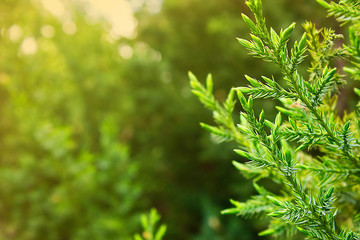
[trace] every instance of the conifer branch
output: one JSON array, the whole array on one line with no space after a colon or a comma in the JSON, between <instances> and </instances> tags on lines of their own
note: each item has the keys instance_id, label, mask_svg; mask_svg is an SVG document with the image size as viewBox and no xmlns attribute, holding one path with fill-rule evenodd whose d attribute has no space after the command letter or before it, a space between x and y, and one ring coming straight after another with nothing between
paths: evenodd
<instances>
[{"instance_id":1,"label":"conifer branch","mask_svg":"<svg viewBox=\"0 0 360 240\"><path fill-rule=\"evenodd\" d=\"M224 139L235 140L240 146L234 151L243 158L248 159L247 163L234 162L235 167L247 177L252 178L256 181L262 178L270 178L280 184L283 190L281 195L274 195L254 184L260 194L243 203L232 200L233 207L222 212L248 216L265 216L272 217L270 228L259 234L264 235L278 235L283 233L289 236L293 236L295 227L309 239L327 239L336 240L359 239L360 224L353 224L348 227L336 223L335 218L339 213L343 213L350 209L355 210L359 207L355 203L343 205L360 199L357 189L360 173L360 112L356 111L341 118L334 112L336 100L335 96L340 86L345 83L335 67L330 67L332 59L352 57L353 68L344 68L355 78L360 79L360 24L351 26L350 31L350 45L343 48L333 49L333 40L342 37L329 28L317 30L313 24L308 22L304 24L305 32L299 41L295 41L291 48L287 46L295 26L294 22L287 28L278 32L272 28L268 29L261 8L261 0L250 0L246 2L254 15L255 21L243 14L242 18L251 30L251 40L238 39L239 43L249 50L250 54L277 64L287 85L283 86L273 79L264 77L260 80L245 76L250 84L246 87L233 87L223 105L218 103L212 95L212 80L207 79L206 87L202 86L191 73L190 78L193 91L206 106L213 111L215 121L219 126L201 125L206 129ZM342 22L360 22L356 15L359 10L359 2L355 0L343 0L336 4L318 0L319 3L325 7ZM285 106L277 106L279 113L273 122L266 119L263 110L257 117L253 108L253 98L271 98L280 100ZM307 81L299 72L298 67L304 60L308 51L312 60L308 69L310 73ZM240 122L235 124L233 116L235 102L234 98L235 92L241 105ZM346 219L351 223L359 222L354 215ZM314 151L312 155L302 153L306 147L308 151ZM282 122L282 113L287 116L288 122ZM295 145L294 140L301 144L294 151ZM360 90L354 89L356 93L360 94ZM250 95L247 99L244 94ZM275 218L283 220L278 222Z\"/></svg>"}]
</instances>

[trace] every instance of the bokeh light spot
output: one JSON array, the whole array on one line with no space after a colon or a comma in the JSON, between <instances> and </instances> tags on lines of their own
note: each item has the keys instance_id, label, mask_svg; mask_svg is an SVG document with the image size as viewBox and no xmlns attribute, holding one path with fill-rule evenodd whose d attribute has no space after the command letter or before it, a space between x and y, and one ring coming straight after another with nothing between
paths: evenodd
<instances>
[{"instance_id":1,"label":"bokeh light spot","mask_svg":"<svg viewBox=\"0 0 360 240\"><path fill-rule=\"evenodd\" d=\"M41 27L41 34L46 38L52 38L55 34L55 30L53 26L49 25L45 25Z\"/></svg>"},{"instance_id":2,"label":"bokeh light spot","mask_svg":"<svg viewBox=\"0 0 360 240\"><path fill-rule=\"evenodd\" d=\"M7 73L3 72L1 72L0 75L0 82L1 84L5 84L9 81L10 77Z\"/></svg>"},{"instance_id":3,"label":"bokeh light spot","mask_svg":"<svg viewBox=\"0 0 360 240\"><path fill-rule=\"evenodd\" d=\"M86 10L88 15L90 19L103 18L112 25L109 31L110 36L114 39L118 39L121 37L125 37L130 38L134 36L137 22L134 16L131 4L127 1L121 0L101 0L103 1L95 0L82 0L88 4Z\"/></svg>"},{"instance_id":4,"label":"bokeh light spot","mask_svg":"<svg viewBox=\"0 0 360 240\"><path fill-rule=\"evenodd\" d=\"M65 21L62 26L63 30L66 34L71 35L75 34L77 30L77 27L75 23L71 21Z\"/></svg>"},{"instance_id":5,"label":"bokeh light spot","mask_svg":"<svg viewBox=\"0 0 360 240\"><path fill-rule=\"evenodd\" d=\"M51 12L52 14L58 17L63 17L65 13L65 7L63 3L59 0L42 0L42 5L43 3L44 8Z\"/></svg>"},{"instance_id":6,"label":"bokeh light spot","mask_svg":"<svg viewBox=\"0 0 360 240\"><path fill-rule=\"evenodd\" d=\"M10 27L9 27L8 31L8 35L9 39L13 42L15 42L19 41L22 36L23 33L21 27L18 25L15 24Z\"/></svg>"},{"instance_id":7,"label":"bokeh light spot","mask_svg":"<svg viewBox=\"0 0 360 240\"><path fill-rule=\"evenodd\" d=\"M34 37L26 37L21 44L20 49L21 52L25 55L32 55L36 53L38 49L37 43Z\"/></svg>"},{"instance_id":8,"label":"bokeh light spot","mask_svg":"<svg viewBox=\"0 0 360 240\"><path fill-rule=\"evenodd\" d=\"M130 46L126 45L122 45L124 46L119 46L119 53L122 58L126 59L130 59L133 55L133 50Z\"/></svg>"}]
</instances>

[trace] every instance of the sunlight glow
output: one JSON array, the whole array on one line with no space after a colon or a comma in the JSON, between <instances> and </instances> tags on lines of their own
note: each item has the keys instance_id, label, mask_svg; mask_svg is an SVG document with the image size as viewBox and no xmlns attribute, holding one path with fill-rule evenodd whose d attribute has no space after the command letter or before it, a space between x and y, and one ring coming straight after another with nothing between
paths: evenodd
<instances>
[{"instance_id":1,"label":"sunlight glow","mask_svg":"<svg viewBox=\"0 0 360 240\"><path fill-rule=\"evenodd\" d=\"M129 38L134 37L137 22L134 16L133 11L133 7L128 1L124 0L71 0L75 3L83 3L85 7L86 12L88 15L90 21L95 21L101 18L105 19L110 25L109 35L114 39L118 39L121 37L125 37ZM55 16L64 21L68 20L69 18L66 11L66 6L62 1L58 0L41 0L43 6ZM68 23L65 25L63 25L64 32L70 35L74 34L76 31L76 26ZM151 0L152 3L163 2L160 0ZM158 8L158 4L152 4L153 7Z\"/></svg>"},{"instance_id":2,"label":"sunlight glow","mask_svg":"<svg viewBox=\"0 0 360 240\"><path fill-rule=\"evenodd\" d=\"M124 46L119 46L118 50L121 57L125 59L130 59L133 55L133 50L130 46L126 45L122 45Z\"/></svg>"},{"instance_id":3,"label":"sunlight glow","mask_svg":"<svg viewBox=\"0 0 360 240\"><path fill-rule=\"evenodd\" d=\"M44 8L51 12L53 15L60 18L64 16L65 14L65 7L63 3L59 0L42 0L42 5L43 3Z\"/></svg>"},{"instance_id":4,"label":"sunlight glow","mask_svg":"<svg viewBox=\"0 0 360 240\"><path fill-rule=\"evenodd\" d=\"M163 0L148 0L147 2L146 0L146 5L149 12L154 13L158 13L161 9L162 4Z\"/></svg>"},{"instance_id":5,"label":"sunlight glow","mask_svg":"<svg viewBox=\"0 0 360 240\"><path fill-rule=\"evenodd\" d=\"M133 36L135 32L134 31L137 24L136 20L133 14L132 7L130 3L126 1L122 0L81 0L82 2L87 3L87 12L91 18L102 17L111 24L111 28L109 33L112 38L117 39L121 37L127 37L129 38Z\"/></svg>"},{"instance_id":6,"label":"sunlight glow","mask_svg":"<svg viewBox=\"0 0 360 240\"><path fill-rule=\"evenodd\" d=\"M75 23L71 21L65 21L62 26L62 28L65 33L69 35L72 35L76 33L77 31L77 27Z\"/></svg>"},{"instance_id":7,"label":"sunlight glow","mask_svg":"<svg viewBox=\"0 0 360 240\"><path fill-rule=\"evenodd\" d=\"M53 26L49 25L45 25L41 27L41 34L46 38L52 38L55 34L55 30Z\"/></svg>"},{"instance_id":8,"label":"sunlight glow","mask_svg":"<svg viewBox=\"0 0 360 240\"><path fill-rule=\"evenodd\" d=\"M10 26L8 30L8 35L9 39L13 42L15 42L19 41L23 34L21 27L19 25L13 24L15 25Z\"/></svg>"},{"instance_id":9,"label":"sunlight glow","mask_svg":"<svg viewBox=\"0 0 360 240\"><path fill-rule=\"evenodd\" d=\"M26 37L21 44L20 48L20 52L25 55L32 55L36 53L38 49L37 43L34 37Z\"/></svg>"}]
</instances>

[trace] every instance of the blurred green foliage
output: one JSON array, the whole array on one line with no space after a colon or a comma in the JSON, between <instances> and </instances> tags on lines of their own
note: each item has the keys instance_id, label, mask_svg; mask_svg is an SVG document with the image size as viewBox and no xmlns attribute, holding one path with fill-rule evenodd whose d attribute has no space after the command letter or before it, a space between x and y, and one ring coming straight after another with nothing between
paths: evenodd
<instances>
[{"instance_id":1,"label":"blurred green foliage","mask_svg":"<svg viewBox=\"0 0 360 240\"><path fill-rule=\"evenodd\" d=\"M256 239L256 231L265 227L259 223L256 230L246 225L243 220L220 215L220 210L230 206L228 198L244 200L254 191L230 165L235 156L229 144L217 144L197 125L199 121L210 122L211 117L191 95L186 74L189 68L200 77L211 71L220 82L214 94L220 101L235 81L243 81L243 72L255 76L268 73L271 67L257 60L250 61L234 39L247 31L240 18L240 13L246 11L242 1L199 0L165 0L159 13L148 12L145 3L136 10L138 24L136 37L108 41L108 24L103 21L89 22L83 7L75 5L69 10L70 24L76 25L76 33L68 34L63 31L65 23L44 10L37 1L23 0L1 0L0 6L0 239L17 239L21 240L42 239L130 239L139 228L138 219L141 213L155 205L169 227L165 239L239 239ZM278 0L275 9L272 0L264 2L270 25L284 26L291 22L314 17L319 9L312 0L290 1ZM121 57L118 49L122 47L131 48L134 54L128 58ZM25 43L36 46L33 53L22 50ZM265 107L273 108L269 101Z\"/></svg>"},{"instance_id":2,"label":"blurred green foliage","mask_svg":"<svg viewBox=\"0 0 360 240\"><path fill-rule=\"evenodd\" d=\"M122 73L122 61L116 51L116 47L104 40L105 31L100 24L88 25L81 16L75 16L78 32L73 35L66 35L62 30L62 23L47 13L40 12L38 8L26 1L11 2L2 4L12 4L9 17L2 20L2 27L6 29L17 27L24 33L19 40L11 39L10 31L4 31L1 40L1 95L2 99L1 114L1 138L0 199L1 239L119 239L119 234L130 235L137 221L137 216L134 212L135 207L141 206L140 194L143 187L136 178L139 174L138 163L130 161L128 147L119 140L120 128L124 119L122 99L122 82L117 80ZM30 38L36 39L37 49L36 54L25 54L20 45ZM54 30L54 38L42 36L41 31L45 25Z\"/></svg>"}]
</instances>

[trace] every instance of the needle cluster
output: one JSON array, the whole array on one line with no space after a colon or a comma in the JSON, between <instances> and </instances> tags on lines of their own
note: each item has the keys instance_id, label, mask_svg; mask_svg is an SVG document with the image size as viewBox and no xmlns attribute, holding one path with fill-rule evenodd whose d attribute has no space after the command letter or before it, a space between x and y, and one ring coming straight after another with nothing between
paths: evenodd
<instances>
[{"instance_id":1,"label":"needle cluster","mask_svg":"<svg viewBox=\"0 0 360 240\"><path fill-rule=\"evenodd\" d=\"M242 18L250 30L250 39L238 38L239 43L247 49L251 55L273 63L281 70L282 80L264 76L260 79L246 76L249 86L234 86L223 103L218 102L213 94L213 83L211 75L207 77L205 86L199 82L193 73L189 73L190 82L193 92L205 106L212 111L216 125L200 124L220 140L237 142L238 146L235 150L240 160L232 163L246 177L252 180L258 193L246 202L231 201L233 208L224 210L223 214L234 214L246 217L255 217L268 218L269 228L259 235L271 235L285 239L291 239L295 235L303 234L306 239L324 239L337 240L360 239L360 187L360 104L352 111L341 116L337 112L336 105L339 89L346 84L346 79L333 64L338 59L346 60L347 65L344 69L349 79L360 80L360 1L350 0L329 3L323 0L318 0L319 4L326 8L331 16L335 16L342 25L349 28L348 43L340 48L334 48L334 40L342 36L327 28L317 29L314 24L307 22L303 25L304 32L301 38L291 44L290 40L295 27L295 23L277 32L272 28L268 28L262 10L262 0L247 0L247 5L253 14L252 19L243 14ZM273 122L266 118L264 110L259 114L255 114L253 102L255 98L269 98L278 100L283 104L276 107L278 114ZM273 193L261 186L259 179L268 179L281 187L280 193ZM242 107L239 115L234 112L237 101ZM309 72L305 75L299 68L305 66ZM359 96L360 90L353 89Z\"/></svg>"}]
</instances>

